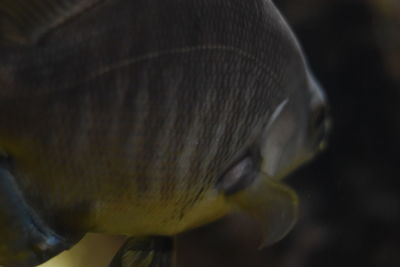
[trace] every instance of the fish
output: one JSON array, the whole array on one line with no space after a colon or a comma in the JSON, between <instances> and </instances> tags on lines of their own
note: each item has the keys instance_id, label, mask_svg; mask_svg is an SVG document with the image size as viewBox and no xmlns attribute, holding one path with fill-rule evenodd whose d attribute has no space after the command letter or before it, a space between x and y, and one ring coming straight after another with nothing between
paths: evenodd
<instances>
[{"instance_id":1,"label":"fish","mask_svg":"<svg viewBox=\"0 0 400 267\"><path fill-rule=\"evenodd\" d=\"M37 265L72 247L87 232L123 234L131 237L116 255L110 266L173 266L173 236L217 220L231 213L240 212L255 219L260 227L260 247L279 241L293 228L298 216L298 196L282 179L316 156L325 145L330 123L325 93L312 73L297 38L271 0L47 0L1 0L0 8L0 265L7 267Z\"/></svg>"}]
</instances>

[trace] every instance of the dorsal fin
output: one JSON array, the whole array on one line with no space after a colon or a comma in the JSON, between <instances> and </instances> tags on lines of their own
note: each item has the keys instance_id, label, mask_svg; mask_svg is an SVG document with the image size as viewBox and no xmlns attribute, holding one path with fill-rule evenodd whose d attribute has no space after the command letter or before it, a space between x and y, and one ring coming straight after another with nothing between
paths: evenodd
<instances>
[{"instance_id":1,"label":"dorsal fin","mask_svg":"<svg viewBox=\"0 0 400 267\"><path fill-rule=\"evenodd\" d=\"M74 16L78 14L102 0L0 0L0 43L27 45L35 43L45 34L52 29Z\"/></svg>"}]
</instances>

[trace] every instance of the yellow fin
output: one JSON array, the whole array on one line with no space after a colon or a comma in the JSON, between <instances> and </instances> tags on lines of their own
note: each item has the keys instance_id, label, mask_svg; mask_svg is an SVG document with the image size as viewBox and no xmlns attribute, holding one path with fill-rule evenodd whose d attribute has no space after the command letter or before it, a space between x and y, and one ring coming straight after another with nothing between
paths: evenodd
<instances>
[{"instance_id":1,"label":"yellow fin","mask_svg":"<svg viewBox=\"0 0 400 267\"><path fill-rule=\"evenodd\" d=\"M274 243L280 240L292 229L298 218L298 198L295 192L290 188L278 181L272 179L263 173L259 173L253 184L247 188L239 192L227 197L228 201L240 210L254 218L260 225L263 234L261 248Z\"/></svg>"},{"instance_id":2,"label":"yellow fin","mask_svg":"<svg viewBox=\"0 0 400 267\"><path fill-rule=\"evenodd\" d=\"M55 27L92 6L102 0L0 0L0 43L27 45L37 42L42 36Z\"/></svg>"}]
</instances>

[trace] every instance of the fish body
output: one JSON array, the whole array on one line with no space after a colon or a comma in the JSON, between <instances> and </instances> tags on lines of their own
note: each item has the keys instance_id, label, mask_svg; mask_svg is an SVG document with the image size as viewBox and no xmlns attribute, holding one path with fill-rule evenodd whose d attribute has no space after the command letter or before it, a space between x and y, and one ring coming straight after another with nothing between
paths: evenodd
<instances>
[{"instance_id":1,"label":"fish body","mask_svg":"<svg viewBox=\"0 0 400 267\"><path fill-rule=\"evenodd\" d=\"M278 180L314 155L323 138L317 135L326 128L323 122L315 126L314 114L325 108L325 97L310 72L300 47L291 31L271 1L257 0L246 1L232 0L134 0L91 1L83 10L66 8L64 19L54 19L59 15L47 16L49 26L44 22L36 28L15 27L21 31L1 33L0 56L0 147L18 189L29 207L55 232L67 238L70 233L78 234L90 231L126 234L132 236L165 235L169 236L218 219L240 207L245 194L235 199L255 178L233 190L231 184L236 184L235 177L251 167L253 173L263 173ZM43 7L37 14L52 13ZM54 1L66 2L79 7L74 1Z\"/></svg>"}]
</instances>

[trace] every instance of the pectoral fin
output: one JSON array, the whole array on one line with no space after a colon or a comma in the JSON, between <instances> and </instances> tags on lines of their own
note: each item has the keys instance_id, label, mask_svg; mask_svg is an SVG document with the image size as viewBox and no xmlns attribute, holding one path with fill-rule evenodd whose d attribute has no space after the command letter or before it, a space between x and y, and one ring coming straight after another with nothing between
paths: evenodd
<instances>
[{"instance_id":1,"label":"pectoral fin","mask_svg":"<svg viewBox=\"0 0 400 267\"><path fill-rule=\"evenodd\" d=\"M254 218L260 225L263 235L261 247L274 243L282 239L292 228L297 221L298 213L298 197L294 191L280 182L272 179L263 173L258 173L252 184L247 188L232 195L228 196L228 200L236 207L240 210Z\"/></svg>"},{"instance_id":2,"label":"pectoral fin","mask_svg":"<svg viewBox=\"0 0 400 267\"><path fill-rule=\"evenodd\" d=\"M147 238L129 238L126 242L117 253L114 257L109 267L172 267L172 239L168 237L149 237Z\"/></svg>"},{"instance_id":3,"label":"pectoral fin","mask_svg":"<svg viewBox=\"0 0 400 267\"><path fill-rule=\"evenodd\" d=\"M34 43L42 36L50 30L77 14L78 14L102 0L2 0L0 3L0 42L2 43L26 45Z\"/></svg>"}]
</instances>

